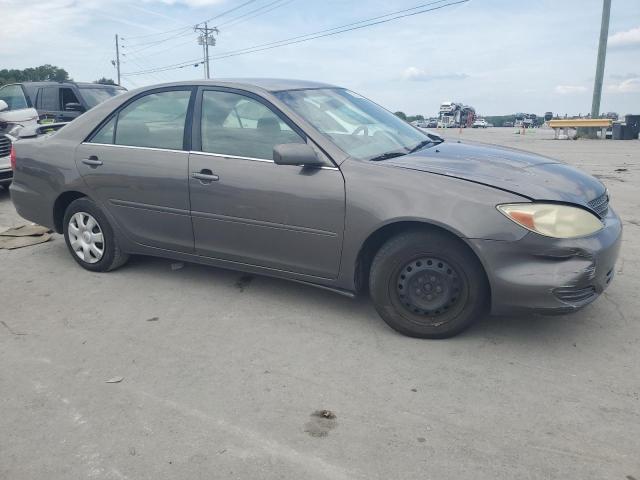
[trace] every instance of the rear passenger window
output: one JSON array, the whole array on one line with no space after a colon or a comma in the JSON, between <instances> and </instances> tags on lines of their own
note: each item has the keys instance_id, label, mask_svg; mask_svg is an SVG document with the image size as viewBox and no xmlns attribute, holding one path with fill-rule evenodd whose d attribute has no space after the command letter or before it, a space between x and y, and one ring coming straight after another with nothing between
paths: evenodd
<instances>
[{"instance_id":1,"label":"rear passenger window","mask_svg":"<svg viewBox=\"0 0 640 480\"><path fill-rule=\"evenodd\" d=\"M273 146L280 144L295 143L305 143L304 139L289 127L283 120L264 104L252 98L233 93L214 91L204 91L202 103L201 133L202 137L202 150L206 152L243 157L263 159L273 159Z\"/></svg>"},{"instance_id":2,"label":"rear passenger window","mask_svg":"<svg viewBox=\"0 0 640 480\"><path fill-rule=\"evenodd\" d=\"M189 89L178 91L167 91L146 95L136 100L121 110L108 122L99 129L88 142L92 143L115 144L119 145L182 150L186 116L191 93Z\"/></svg>"},{"instance_id":3,"label":"rear passenger window","mask_svg":"<svg viewBox=\"0 0 640 480\"><path fill-rule=\"evenodd\" d=\"M58 87L44 87L39 90L37 103L38 109L48 111L56 111L60 110L60 107L58 95Z\"/></svg>"}]
</instances>

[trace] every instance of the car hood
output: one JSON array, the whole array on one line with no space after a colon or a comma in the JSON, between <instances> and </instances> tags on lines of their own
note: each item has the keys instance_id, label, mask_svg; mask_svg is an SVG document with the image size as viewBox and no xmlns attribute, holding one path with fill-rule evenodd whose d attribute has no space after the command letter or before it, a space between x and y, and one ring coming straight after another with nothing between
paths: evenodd
<instances>
[{"instance_id":1,"label":"car hood","mask_svg":"<svg viewBox=\"0 0 640 480\"><path fill-rule=\"evenodd\" d=\"M26 124L31 123L35 124L38 118L38 114L36 110L32 108L23 108L25 109L9 110L0 112L0 121L3 122L15 124Z\"/></svg>"},{"instance_id":2,"label":"car hood","mask_svg":"<svg viewBox=\"0 0 640 480\"><path fill-rule=\"evenodd\" d=\"M509 148L459 143L442 143L435 146L423 149L418 152L382 161L395 167L426 172L448 176L486 185L517 194L533 200L559 201L584 205L605 193L606 188L599 180L575 168L553 159Z\"/></svg>"}]
</instances>

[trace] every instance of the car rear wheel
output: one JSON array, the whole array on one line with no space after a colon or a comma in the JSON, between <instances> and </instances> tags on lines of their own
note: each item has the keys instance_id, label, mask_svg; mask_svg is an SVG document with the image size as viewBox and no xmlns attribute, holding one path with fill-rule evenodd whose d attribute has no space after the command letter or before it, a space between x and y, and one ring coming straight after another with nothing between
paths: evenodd
<instances>
[{"instance_id":1,"label":"car rear wheel","mask_svg":"<svg viewBox=\"0 0 640 480\"><path fill-rule=\"evenodd\" d=\"M128 256L121 250L114 235L113 230L106 217L94 202L85 197L73 201L66 209L64 219L64 235L66 244L75 261L87 270L103 272L112 270L126 263Z\"/></svg>"},{"instance_id":2,"label":"car rear wheel","mask_svg":"<svg viewBox=\"0 0 640 480\"><path fill-rule=\"evenodd\" d=\"M481 265L475 256L461 240L443 232L413 231L394 236L380 248L372 263L369 280L370 293L377 311L388 325L405 335L421 338L445 338L457 335L485 313L489 293L487 280Z\"/></svg>"}]
</instances>

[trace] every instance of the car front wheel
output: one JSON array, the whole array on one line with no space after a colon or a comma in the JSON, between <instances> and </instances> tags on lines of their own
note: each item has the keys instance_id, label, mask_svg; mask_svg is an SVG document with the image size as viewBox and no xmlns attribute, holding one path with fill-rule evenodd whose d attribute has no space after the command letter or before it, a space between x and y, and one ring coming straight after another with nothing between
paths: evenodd
<instances>
[{"instance_id":1,"label":"car front wheel","mask_svg":"<svg viewBox=\"0 0 640 480\"><path fill-rule=\"evenodd\" d=\"M421 338L446 338L456 335L469 326L485 312L489 293L488 284L481 263L462 241L446 233L437 231L413 231L401 234L390 239L378 251L372 263L369 280L370 293L377 311L386 323L399 332L409 336Z\"/></svg>"},{"instance_id":2,"label":"car front wheel","mask_svg":"<svg viewBox=\"0 0 640 480\"><path fill-rule=\"evenodd\" d=\"M64 235L66 244L72 256L77 263L87 270L103 272L112 270L126 263L128 256L120 248L111 226L106 217L94 202L85 197L74 200L66 209L64 219Z\"/></svg>"}]
</instances>

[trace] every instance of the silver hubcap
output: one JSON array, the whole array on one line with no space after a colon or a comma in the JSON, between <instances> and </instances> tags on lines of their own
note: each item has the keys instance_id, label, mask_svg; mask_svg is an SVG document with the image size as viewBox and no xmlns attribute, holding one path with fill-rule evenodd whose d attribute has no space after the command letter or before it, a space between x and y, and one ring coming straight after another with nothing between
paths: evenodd
<instances>
[{"instance_id":1,"label":"silver hubcap","mask_svg":"<svg viewBox=\"0 0 640 480\"><path fill-rule=\"evenodd\" d=\"M71 247L77 256L86 263L96 263L101 259L104 253L104 246L103 233L96 219L91 215L85 212L77 212L71 218L68 225L68 234Z\"/></svg>"}]
</instances>

